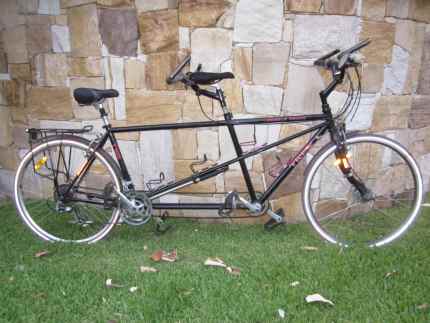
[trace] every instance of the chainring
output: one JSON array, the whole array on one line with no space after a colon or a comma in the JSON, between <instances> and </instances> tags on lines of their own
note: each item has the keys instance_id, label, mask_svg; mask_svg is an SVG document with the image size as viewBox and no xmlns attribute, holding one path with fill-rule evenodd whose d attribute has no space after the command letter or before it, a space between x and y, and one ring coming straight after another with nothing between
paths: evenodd
<instances>
[{"instance_id":1,"label":"chainring","mask_svg":"<svg viewBox=\"0 0 430 323\"><path fill-rule=\"evenodd\" d=\"M121 217L125 223L134 226L139 226L147 223L151 219L153 210L151 201L146 194L142 193L136 193L134 200L136 207L133 208L129 207L124 207L122 210Z\"/></svg>"}]
</instances>

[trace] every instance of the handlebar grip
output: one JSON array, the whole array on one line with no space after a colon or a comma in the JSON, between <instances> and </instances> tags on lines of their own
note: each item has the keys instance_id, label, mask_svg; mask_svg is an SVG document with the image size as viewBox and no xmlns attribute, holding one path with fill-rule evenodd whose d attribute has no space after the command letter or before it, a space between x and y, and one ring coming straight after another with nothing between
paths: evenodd
<instances>
[{"instance_id":1,"label":"handlebar grip","mask_svg":"<svg viewBox=\"0 0 430 323\"><path fill-rule=\"evenodd\" d=\"M176 68L172 73L166 80L167 85L168 84L173 84L176 77L181 71L184 67L185 65L189 63L191 59L191 55L188 55Z\"/></svg>"}]
</instances>

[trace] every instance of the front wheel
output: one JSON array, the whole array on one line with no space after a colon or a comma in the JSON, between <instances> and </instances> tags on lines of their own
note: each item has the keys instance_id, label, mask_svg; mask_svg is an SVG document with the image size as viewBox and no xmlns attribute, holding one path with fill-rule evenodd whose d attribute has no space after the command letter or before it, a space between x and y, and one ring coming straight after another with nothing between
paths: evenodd
<instances>
[{"instance_id":1,"label":"front wheel","mask_svg":"<svg viewBox=\"0 0 430 323\"><path fill-rule=\"evenodd\" d=\"M60 242L93 243L105 237L119 219L120 213L118 202L117 190L121 189L121 183L117 168L109 155L102 150L96 151L94 155L94 161L82 177L81 181L72 185L73 179L82 169L88 158L90 150L88 141L81 138L69 136L57 136L43 142L34 148L25 155L18 168L15 179L14 192L15 205L19 214L26 225L40 238L47 241Z\"/></svg>"},{"instance_id":2,"label":"front wheel","mask_svg":"<svg viewBox=\"0 0 430 323\"><path fill-rule=\"evenodd\" d=\"M306 170L303 197L303 207L308 220L317 233L324 239L332 243L345 247L352 245L366 245L372 247L378 247L391 243L405 233L418 216L422 202L423 189L422 176L415 160L404 147L392 140L378 135L353 135L347 137L345 144L347 151L340 154L335 144L331 143L322 148L311 161Z\"/></svg>"}]
</instances>

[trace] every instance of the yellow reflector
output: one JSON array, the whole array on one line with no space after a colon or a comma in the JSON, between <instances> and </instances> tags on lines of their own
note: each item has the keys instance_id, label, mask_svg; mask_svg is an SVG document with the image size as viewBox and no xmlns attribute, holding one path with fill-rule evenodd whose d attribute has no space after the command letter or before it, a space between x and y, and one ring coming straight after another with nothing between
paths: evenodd
<instances>
[{"instance_id":1,"label":"yellow reflector","mask_svg":"<svg viewBox=\"0 0 430 323\"><path fill-rule=\"evenodd\" d=\"M47 155L46 157L45 155L43 158L36 162L35 166L34 167L35 171L37 171L42 167L44 166L48 159Z\"/></svg>"},{"instance_id":2,"label":"yellow reflector","mask_svg":"<svg viewBox=\"0 0 430 323\"><path fill-rule=\"evenodd\" d=\"M339 166L341 162L341 160L340 159L336 159L334 163L335 166Z\"/></svg>"}]
</instances>

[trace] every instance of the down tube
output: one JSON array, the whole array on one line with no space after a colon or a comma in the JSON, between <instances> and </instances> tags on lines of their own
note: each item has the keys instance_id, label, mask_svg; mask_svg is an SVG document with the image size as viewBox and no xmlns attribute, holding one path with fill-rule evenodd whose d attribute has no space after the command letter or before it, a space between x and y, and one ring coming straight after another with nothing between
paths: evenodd
<instances>
[{"instance_id":1,"label":"down tube","mask_svg":"<svg viewBox=\"0 0 430 323\"><path fill-rule=\"evenodd\" d=\"M287 162L287 165L273 182L264 193L259 202L264 203L279 186L283 181L294 169L300 161L304 158L306 154L310 149L320 138L327 130L328 128L327 126L320 129L314 134L303 148L292 158Z\"/></svg>"}]
</instances>

